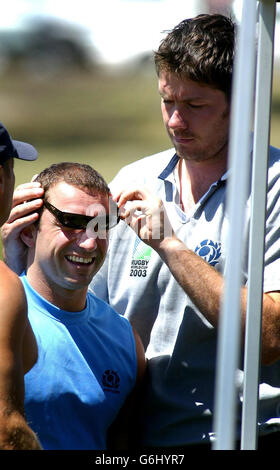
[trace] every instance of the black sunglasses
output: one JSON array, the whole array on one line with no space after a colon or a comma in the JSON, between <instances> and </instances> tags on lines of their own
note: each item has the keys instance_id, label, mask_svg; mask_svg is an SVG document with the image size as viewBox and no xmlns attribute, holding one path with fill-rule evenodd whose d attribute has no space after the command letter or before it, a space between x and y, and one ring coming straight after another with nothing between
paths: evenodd
<instances>
[{"instance_id":1,"label":"black sunglasses","mask_svg":"<svg viewBox=\"0 0 280 470\"><path fill-rule=\"evenodd\" d=\"M85 215L66 212L61 211L47 201L44 200L44 205L55 217L64 227L75 229L80 229L84 230L87 229L89 223L93 222L92 226L89 227L95 231L107 231L111 229L117 225L120 219L117 204L114 211L115 213L103 215L100 215L93 217Z\"/></svg>"}]
</instances>

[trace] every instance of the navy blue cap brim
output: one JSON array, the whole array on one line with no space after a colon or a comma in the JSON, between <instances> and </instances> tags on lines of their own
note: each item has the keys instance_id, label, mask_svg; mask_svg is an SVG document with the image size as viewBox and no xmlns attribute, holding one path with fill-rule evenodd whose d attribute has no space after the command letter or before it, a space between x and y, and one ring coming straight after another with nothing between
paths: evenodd
<instances>
[{"instance_id":1,"label":"navy blue cap brim","mask_svg":"<svg viewBox=\"0 0 280 470\"><path fill-rule=\"evenodd\" d=\"M16 151L16 153L14 157L22 160L33 161L37 159L38 157L38 153L36 149L30 144L23 142L15 140L12 140L13 145Z\"/></svg>"}]
</instances>

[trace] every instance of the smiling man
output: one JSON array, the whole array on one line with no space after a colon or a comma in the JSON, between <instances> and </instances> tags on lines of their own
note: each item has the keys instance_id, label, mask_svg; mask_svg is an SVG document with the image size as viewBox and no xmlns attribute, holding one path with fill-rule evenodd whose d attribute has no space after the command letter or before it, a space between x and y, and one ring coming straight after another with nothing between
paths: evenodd
<instances>
[{"instance_id":1,"label":"smiling man","mask_svg":"<svg viewBox=\"0 0 280 470\"><path fill-rule=\"evenodd\" d=\"M100 193L89 191L70 185L63 180L52 186L43 205L43 213L39 225L32 230L26 228L22 233L22 238L29 247L29 253L28 257L30 261L28 265L27 276L33 287L47 297L49 301L65 308L65 302L69 304L69 308L84 309L85 300L79 291L85 288L102 265L107 251L107 236L90 238L87 234L87 225L93 217L86 215L88 208L96 208L96 216L100 215L97 211L101 208L109 212L109 202L108 193ZM74 224L78 216L85 217L85 225ZM72 293L69 300L69 289ZM71 223L71 213L74 221ZM42 177L36 179L41 182ZM63 216L68 218L64 221Z\"/></svg>"},{"instance_id":2,"label":"smiling man","mask_svg":"<svg viewBox=\"0 0 280 470\"><path fill-rule=\"evenodd\" d=\"M25 376L25 409L28 421L37 433L44 450L106 449L109 428L143 374L145 367L145 359L141 343L127 320L118 314L107 304L87 292L89 283L102 265L106 255L108 242L108 232L120 221L117 213L109 213L110 196L108 187L102 177L88 165L61 163L48 168L38 175L37 180L41 184L45 195L37 222L21 230L21 237L28 249L26 273L20 275L27 297L29 319L38 344L38 362Z\"/></svg>"}]
</instances>

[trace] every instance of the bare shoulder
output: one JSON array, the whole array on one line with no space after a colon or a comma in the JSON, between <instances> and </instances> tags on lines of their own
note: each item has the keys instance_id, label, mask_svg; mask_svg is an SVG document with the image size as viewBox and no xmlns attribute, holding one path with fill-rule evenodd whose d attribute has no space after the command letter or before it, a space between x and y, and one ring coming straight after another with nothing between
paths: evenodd
<instances>
[{"instance_id":1,"label":"bare shoulder","mask_svg":"<svg viewBox=\"0 0 280 470\"><path fill-rule=\"evenodd\" d=\"M28 313L27 302L23 286L18 276L0 260L0 348L0 352L3 356L4 352L13 352L13 354L21 356L24 370L26 372L33 366L37 358L37 344L30 324L28 318Z\"/></svg>"},{"instance_id":2,"label":"bare shoulder","mask_svg":"<svg viewBox=\"0 0 280 470\"><path fill-rule=\"evenodd\" d=\"M25 299L24 290L21 282L17 275L2 261L0 261L0 284L1 288L0 293L0 299L6 299L10 302L23 302L25 305Z\"/></svg>"},{"instance_id":3,"label":"bare shoulder","mask_svg":"<svg viewBox=\"0 0 280 470\"><path fill-rule=\"evenodd\" d=\"M0 320L6 312L11 318L21 312L20 320L24 320L27 316L27 304L23 286L20 280L16 274L12 270L6 266L4 262L0 261L0 307L1 315Z\"/></svg>"},{"instance_id":4,"label":"bare shoulder","mask_svg":"<svg viewBox=\"0 0 280 470\"><path fill-rule=\"evenodd\" d=\"M11 336L18 329L18 334L22 335L24 331L27 320L27 303L22 284L18 276L14 273L1 261L0 264L0 323L1 326L0 331L0 337L3 340L4 335L10 334Z\"/></svg>"}]
</instances>

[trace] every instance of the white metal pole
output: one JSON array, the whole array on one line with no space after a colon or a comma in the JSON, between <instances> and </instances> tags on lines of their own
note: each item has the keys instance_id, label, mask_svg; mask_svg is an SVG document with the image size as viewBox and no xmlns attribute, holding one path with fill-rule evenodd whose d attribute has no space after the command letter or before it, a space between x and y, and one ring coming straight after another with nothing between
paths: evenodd
<instances>
[{"instance_id":1,"label":"white metal pole","mask_svg":"<svg viewBox=\"0 0 280 470\"><path fill-rule=\"evenodd\" d=\"M240 303L241 281L241 273L244 243L243 231L244 223L244 212L248 190L250 147L250 139L255 67L256 0L247 0L243 2L242 18L237 37L237 47L233 83L232 107L230 136L229 159L230 176L228 184L227 204L229 217L229 230L227 244L227 262L225 276L225 289L218 334L217 371L214 410L214 430L216 438L213 444L213 450L229 450L234 449L236 405L236 375L238 367L240 343L241 307Z\"/></svg>"},{"instance_id":2,"label":"white metal pole","mask_svg":"<svg viewBox=\"0 0 280 470\"><path fill-rule=\"evenodd\" d=\"M262 310L263 272L266 204L267 182L268 152L270 133L270 120L274 42L275 19L276 7L275 0L262 0L260 4L259 17L259 32L258 49L255 118L253 156L251 222L249 248L248 283L248 295L246 321L245 356L244 363L244 384L242 418L241 449L253 450L257 448L257 422L260 354Z\"/></svg>"}]
</instances>

